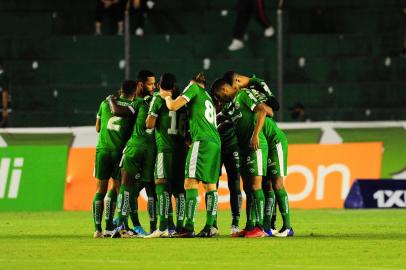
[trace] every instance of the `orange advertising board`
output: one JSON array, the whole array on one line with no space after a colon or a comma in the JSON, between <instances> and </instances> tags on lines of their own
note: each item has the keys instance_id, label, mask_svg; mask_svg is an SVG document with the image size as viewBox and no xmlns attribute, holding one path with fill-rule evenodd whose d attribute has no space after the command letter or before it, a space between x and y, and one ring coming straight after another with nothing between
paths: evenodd
<instances>
[{"instance_id":1,"label":"orange advertising board","mask_svg":"<svg viewBox=\"0 0 406 270\"><path fill-rule=\"evenodd\" d=\"M342 208L344 200L354 180L358 178L379 178L381 170L382 148L382 143L345 143L347 144L327 145L312 144L304 145L293 145L289 146L288 175L285 179L285 185L289 194L290 206L294 208L305 208L309 209L322 208ZM66 182L64 210L90 210L95 190L95 182L93 176L95 148L70 148ZM224 169L219 184L219 209L229 209L229 195L227 185L227 178ZM140 210L146 209L146 195L144 190L139 199L139 206ZM204 209L204 197L203 189L199 190L200 209Z\"/></svg>"}]
</instances>

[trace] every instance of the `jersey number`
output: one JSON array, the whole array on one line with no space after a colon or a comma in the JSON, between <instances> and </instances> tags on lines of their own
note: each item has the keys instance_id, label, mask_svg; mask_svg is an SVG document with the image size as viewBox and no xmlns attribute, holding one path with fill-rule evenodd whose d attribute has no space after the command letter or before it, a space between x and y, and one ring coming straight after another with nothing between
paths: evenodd
<instances>
[{"instance_id":1,"label":"jersey number","mask_svg":"<svg viewBox=\"0 0 406 270\"><path fill-rule=\"evenodd\" d=\"M120 117L114 116L112 117L108 120L107 129L111 130L116 131L118 132L120 129L120 125L116 123L123 118Z\"/></svg>"},{"instance_id":2,"label":"jersey number","mask_svg":"<svg viewBox=\"0 0 406 270\"><path fill-rule=\"evenodd\" d=\"M178 134L178 130L176 126L176 111L169 111L169 116L171 119L171 124L169 129L168 130L168 134L172 135L176 135Z\"/></svg>"},{"instance_id":3,"label":"jersey number","mask_svg":"<svg viewBox=\"0 0 406 270\"><path fill-rule=\"evenodd\" d=\"M205 111L205 117L209 123L216 125L216 120L214 107L212 103L208 100L206 100L205 103L206 110Z\"/></svg>"}]
</instances>

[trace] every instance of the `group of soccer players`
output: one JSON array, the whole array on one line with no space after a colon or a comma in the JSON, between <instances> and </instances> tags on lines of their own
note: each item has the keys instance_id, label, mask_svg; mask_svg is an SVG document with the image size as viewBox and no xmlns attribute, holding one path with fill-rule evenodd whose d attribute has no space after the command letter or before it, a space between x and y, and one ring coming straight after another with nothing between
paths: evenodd
<instances>
[{"instance_id":1,"label":"group of soccer players","mask_svg":"<svg viewBox=\"0 0 406 270\"><path fill-rule=\"evenodd\" d=\"M231 237L293 236L288 199L283 183L287 168L287 138L273 119L273 115L280 107L265 81L254 76L250 77L230 71L217 80L207 90L204 75L200 73L191 79L187 87L180 93L176 86L176 79L173 74L165 73L161 77L155 90L155 76L151 71L143 70L138 73L136 81L127 80L122 83L118 96L111 95L101 103L96 121L96 131L100 133L96 150L95 173L97 188L93 203L93 218L95 229L94 238L110 237L115 238L142 237L146 238L169 237L212 237L218 235L217 218L218 195L217 191L221 165L225 166L228 178L232 219ZM195 236L195 214L198 202L198 188L200 181L205 191L206 221L204 228ZM150 220L150 234L146 233L139 221L137 199L144 187L148 197L148 212ZM242 197L240 187L240 176L246 196L246 226L240 231L239 224ZM276 230L276 204L281 214L283 223L282 229ZM102 233L102 219L106 194L105 221L107 225ZM113 184L108 192L108 184L111 177ZM134 226L131 230L128 224L130 218ZM172 195L177 203L172 208ZM173 219L173 212L176 212L176 225ZM113 217L117 206L117 218Z\"/></svg>"}]
</instances>

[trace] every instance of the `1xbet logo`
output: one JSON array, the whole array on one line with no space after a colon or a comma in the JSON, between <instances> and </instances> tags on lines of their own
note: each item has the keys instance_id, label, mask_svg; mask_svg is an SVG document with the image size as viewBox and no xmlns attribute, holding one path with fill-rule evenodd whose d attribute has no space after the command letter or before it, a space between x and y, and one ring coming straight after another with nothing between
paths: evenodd
<instances>
[{"instance_id":1,"label":"1xbet logo","mask_svg":"<svg viewBox=\"0 0 406 270\"><path fill-rule=\"evenodd\" d=\"M17 198L20 185L21 176L23 164L24 162L24 158L1 158L0 161L0 199L5 198L6 193L7 183L9 183L8 188L7 198L13 199Z\"/></svg>"},{"instance_id":2,"label":"1xbet logo","mask_svg":"<svg viewBox=\"0 0 406 270\"><path fill-rule=\"evenodd\" d=\"M378 208L384 208L399 207L401 208L406 207L406 190L394 190L396 191L388 190L378 190L380 191L376 191L373 195L373 198L377 200L377 204Z\"/></svg>"}]
</instances>

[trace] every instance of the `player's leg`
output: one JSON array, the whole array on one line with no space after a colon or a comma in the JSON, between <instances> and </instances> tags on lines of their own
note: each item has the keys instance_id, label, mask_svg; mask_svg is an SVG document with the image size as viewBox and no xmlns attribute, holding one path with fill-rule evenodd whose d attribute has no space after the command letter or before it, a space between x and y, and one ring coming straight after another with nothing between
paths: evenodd
<instances>
[{"instance_id":1,"label":"player's leg","mask_svg":"<svg viewBox=\"0 0 406 270\"><path fill-rule=\"evenodd\" d=\"M135 200L134 195L134 180L137 178L134 176L139 176L141 171L140 160L140 149L137 149L137 147L126 147L123 154L120 164L121 170L121 182L120 189L117 201L118 218L117 227L114 231L112 238L127 236L127 232L126 231L127 227L125 223L128 219L131 212L131 203Z\"/></svg>"},{"instance_id":2,"label":"player's leg","mask_svg":"<svg viewBox=\"0 0 406 270\"><path fill-rule=\"evenodd\" d=\"M175 198L176 210L176 226L175 231L180 233L183 229L183 225L185 216L185 193L184 184L185 174L184 176L185 169L186 151L183 149L177 149L177 151L172 153L172 160L176 160L176 162L172 162L172 166L171 175L169 178L169 184L171 192Z\"/></svg>"},{"instance_id":3,"label":"player's leg","mask_svg":"<svg viewBox=\"0 0 406 270\"><path fill-rule=\"evenodd\" d=\"M287 163L288 145L287 141L286 136L282 136L279 141L274 144L271 151L271 161L272 159L271 172L272 184L274 191L279 210L282 216L283 224L282 228L276 236L280 236L284 237L289 236L293 236L293 231L291 227L290 218L290 211L288 199L288 195L284 187L283 182L283 178L287 173Z\"/></svg>"},{"instance_id":4,"label":"player's leg","mask_svg":"<svg viewBox=\"0 0 406 270\"><path fill-rule=\"evenodd\" d=\"M168 223L169 201L170 199L168 189L168 171L165 170L170 167L171 159L170 161L171 156L166 153L162 152L158 153L156 158L154 174L155 178L155 188L157 199L159 226L157 230L152 231L150 235L146 236L146 238L166 237L169 236L168 229ZM164 166L167 165L168 167Z\"/></svg>"},{"instance_id":5,"label":"player's leg","mask_svg":"<svg viewBox=\"0 0 406 270\"><path fill-rule=\"evenodd\" d=\"M224 164L227 174L229 193L230 191L230 204L232 216L232 234L239 231L239 223L241 208L242 197L240 187L239 159L238 149L235 149L235 151L229 151L225 153L223 158Z\"/></svg>"},{"instance_id":6,"label":"player's leg","mask_svg":"<svg viewBox=\"0 0 406 270\"><path fill-rule=\"evenodd\" d=\"M252 192L254 199L254 203L253 203L257 219L255 228L251 231L247 231L246 237L261 237L265 236L263 229L264 210L265 204L265 200L264 193L262 189L262 178L266 173L267 156L268 152L266 145L262 145L260 149L257 150L250 153L250 159L251 161L249 169L250 174L248 176L249 180L247 181L251 183Z\"/></svg>"},{"instance_id":7,"label":"player's leg","mask_svg":"<svg viewBox=\"0 0 406 270\"><path fill-rule=\"evenodd\" d=\"M130 216L133 226L132 231L134 231L137 237L143 237L147 235L146 231L144 229L141 225L138 214L138 201L139 195L145 184L143 181L136 181L134 185L134 200L130 202L131 212L130 211Z\"/></svg>"},{"instance_id":8,"label":"player's leg","mask_svg":"<svg viewBox=\"0 0 406 270\"><path fill-rule=\"evenodd\" d=\"M154 174L155 156L156 154L154 149L149 149L145 148L143 153L142 170L141 178L145 183L145 189L147 194L148 200L147 208L149 216L150 224L150 233L154 232L157 228L158 213L157 208L157 195L155 189Z\"/></svg>"},{"instance_id":9,"label":"player's leg","mask_svg":"<svg viewBox=\"0 0 406 270\"><path fill-rule=\"evenodd\" d=\"M94 237L98 238L103 237L101 225L104 207L104 197L106 196L108 184L108 181L112 175L113 165L111 161L110 151L107 151L103 149L96 149L96 158L95 162L94 175L96 179L96 190L92 205L93 223L94 221L95 230Z\"/></svg>"},{"instance_id":10,"label":"player's leg","mask_svg":"<svg viewBox=\"0 0 406 270\"><path fill-rule=\"evenodd\" d=\"M117 203L117 197L119 192L120 186L120 180L117 180L113 178L113 184L112 188L108 191L106 203L106 207L105 218L106 225L104 233L104 236L107 237L111 236L113 229L114 231L114 226L113 221ZM121 179L121 175L120 173L120 177Z\"/></svg>"},{"instance_id":11,"label":"player's leg","mask_svg":"<svg viewBox=\"0 0 406 270\"><path fill-rule=\"evenodd\" d=\"M214 225L217 216L218 200L217 184L218 184L220 168L221 156L221 148L219 144L209 141L202 141L200 145L200 149L199 154L197 157L196 172L196 178L201 180L205 191L206 203L206 223L203 229L197 236L202 237L210 237L218 235L218 229Z\"/></svg>"},{"instance_id":12,"label":"player's leg","mask_svg":"<svg viewBox=\"0 0 406 270\"><path fill-rule=\"evenodd\" d=\"M275 209L276 203L274 189L273 191L271 179L268 176L263 178L262 188L263 188L265 199L264 225L264 230L269 236L273 236L276 232L277 234L275 223L276 218L275 217Z\"/></svg>"}]
</instances>

